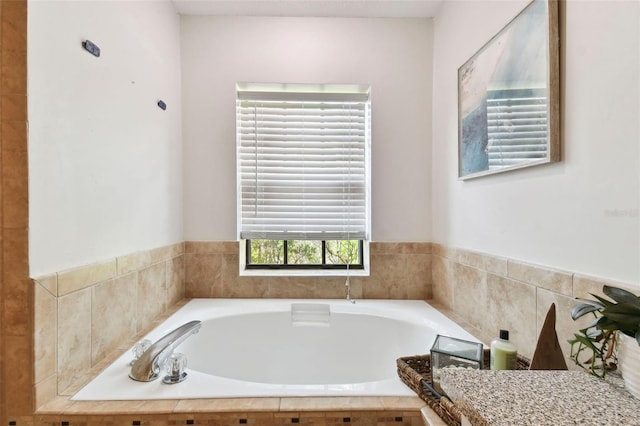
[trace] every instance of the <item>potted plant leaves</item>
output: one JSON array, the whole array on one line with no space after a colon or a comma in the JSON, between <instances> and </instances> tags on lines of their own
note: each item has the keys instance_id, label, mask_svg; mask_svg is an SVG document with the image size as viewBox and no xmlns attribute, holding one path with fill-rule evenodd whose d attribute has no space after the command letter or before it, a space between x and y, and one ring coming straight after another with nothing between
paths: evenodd
<instances>
[{"instance_id":1,"label":"potted plant leaves","mask_svg":"<svg viewBox=\"0 0 640 426\"><path fill-rule=\"evenodd\" d=\"M571 349L570 357L577 364L596 376L605 377L607 372L617 368L619 363L626 388L639 399L640 396L640 297L626 290L616 287L604 285L603 289L604 297L591 294L596 300L580 299L571 312L572 319L576 320L590 314L595 318L570 339ZM616 343L620 350L616 358Z\"/></svg>"}]
</instances>

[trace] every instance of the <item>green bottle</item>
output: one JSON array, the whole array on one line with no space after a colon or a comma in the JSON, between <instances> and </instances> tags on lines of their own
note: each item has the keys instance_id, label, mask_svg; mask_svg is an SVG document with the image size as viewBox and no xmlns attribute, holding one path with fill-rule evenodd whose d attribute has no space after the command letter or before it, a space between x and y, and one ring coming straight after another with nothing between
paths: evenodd
<instances>
[{"instance_id":1,"label":"green bottle","mask_svg":"<svg viewBox=\"0 0 640 426\"><path fill-rule=\"evenodd\" d=\"M512 370L516 369L517 349L514 344L509 341L509 330L500 330L500 337L493 340L490 347L490 370Z\"/></svg>"}]
</instances>

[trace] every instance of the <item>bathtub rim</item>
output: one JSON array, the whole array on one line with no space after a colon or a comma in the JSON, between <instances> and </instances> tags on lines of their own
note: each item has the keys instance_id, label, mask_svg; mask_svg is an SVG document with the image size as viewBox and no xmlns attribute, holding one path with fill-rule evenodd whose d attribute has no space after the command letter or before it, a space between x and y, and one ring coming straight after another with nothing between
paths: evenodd
<instances>
[{"instance_id":1,"label":"bathtub rim","mask_svg":"<svg viewBox=\"0 0 640 426\"><path fill-rule=\"evenodd\" d=\"M421 321L428 326L432 322L444 321L464 332L469 333L425 300L416 300L375 299L359 300L353 305L342 299L221 299L195 298L185 300L173 309L171 314L158 319L150 331L143 335L154 338L159 337L166 331L172 329L174 323L194 319L208 319L244 313L256 313L256 305L266 312L281 312L290 309L291 303L331 303L333 312L376 315L397 320ZM86 396L75 397L83 389L115 360L125 356L130 348L137 339L136 338L113 358L103 364L103 368L75 389L70 389L65 393L73 401L84 401ZM339 397L341 394L323 395L327 391L317 388L294 394L284 392L279 395L271 395L266 392L245 396L250 398L275 397ZM203 305L207 308L211 308L211 304L219 308L205 317L196 318L192 315L198 315L197 310L193 310L194 306ZM208 396L187 396L182 398L172 397L139 398L145 400L208 398ZM396 376L392 385L387 379L386 383L378 382L367 382L376 387L385 385L398 386L399 380ZM364 392L358 391L364 397L381 395L367 388ZM211 396L215 398L243 398L242 394L228 396ZM185 314L187 305L191 305L191 314ZM402 383L398 392L403 392L407 389ZM419 308L417 313L406 308L412 307ZM425 319L423 315L425 310L429 312L429 318ZM168 317L173 317L173 323L166 323ZM409 396L411 392L403 394L396 394L395 396ZM115 400L127 401L133 398L124 398ZM90 399L94 401L106 401L106 399ZM424 348L424 353L428 353L428 348ZM470 333L469 338L475 338ZM160 394L165 390L161 389Z\"/></svg>"}]
</instances>

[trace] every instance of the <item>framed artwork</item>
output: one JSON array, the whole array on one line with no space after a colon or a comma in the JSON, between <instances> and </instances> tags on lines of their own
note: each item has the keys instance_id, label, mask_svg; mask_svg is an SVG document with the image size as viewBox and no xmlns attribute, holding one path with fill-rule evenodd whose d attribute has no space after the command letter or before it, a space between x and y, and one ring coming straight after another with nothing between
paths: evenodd
<instances>
[{"instance_id":1,"label":"framed artwork","mask_svg":"<svg viewBox=\"0 0 640 426\"><path fill-rule=\"evenodd\" d=\"M458 153L459 157L458 178L467 179L553 162L560 161L559 110L559 58L558 7L557 0L534 0L475 54L458 69Z\"/></svg>"}]
</instances>

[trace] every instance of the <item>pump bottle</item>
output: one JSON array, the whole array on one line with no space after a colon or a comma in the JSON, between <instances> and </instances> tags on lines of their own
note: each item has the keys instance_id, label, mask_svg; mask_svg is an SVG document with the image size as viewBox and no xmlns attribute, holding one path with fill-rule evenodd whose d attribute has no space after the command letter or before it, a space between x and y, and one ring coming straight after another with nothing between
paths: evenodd
<instances>
[{"instance_id":1,"label":"pump bottle","mask_svg":"<svg viewBox=\"0 0 640 426\"><path fill-rule=\"evenodd\" d=\"M512 370L516 369L517 349L513 343L509 341L509 330L500 330L499 338L494 339L491 343L490 350L490 370Z\"/></svg>"}]
</instances>

